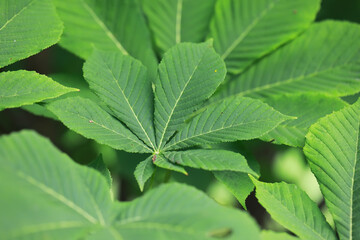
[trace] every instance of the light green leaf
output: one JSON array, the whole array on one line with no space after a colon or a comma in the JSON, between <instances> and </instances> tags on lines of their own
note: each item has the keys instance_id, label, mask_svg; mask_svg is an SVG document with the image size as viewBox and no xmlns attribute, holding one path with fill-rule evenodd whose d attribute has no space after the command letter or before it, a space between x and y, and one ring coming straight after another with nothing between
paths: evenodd
<instances>
[{"instance_id":1,"label":"light green leaf","mask_svg":"<svg viewBox=\"0 0 360 240\"><path fill-rule=\"evenodd\" d=\"M236 198L244 209L247 209L246 204L246 200L247 198L254 189L254 185L252 181L250 179L247 173L238 172L230 171L214 171L213 173L217 180L224 184L227 188Z\"/></svg>"},{"instance_id":2,"label":"light green leaf","mask_svg":"<svg viewBox=\"0 0 360 240\"><path fill-rule=\"evenodd\" d=\"M200 113L195 117L180 130L165 147L165 149L176 149L188 147L195 145L210 144L221 142L226 142L240 140L246 140L259 137L277 126L289 117L283 115L267 105L258 100L235 96L213 104L206 107L204 111Z\"/></svg>"},{"instance_id":3,"label":"light green leaf","mask_svg":"<svg viewBox=\"0 0 360 240\"><path fill-rule=\"evenodd\" d=\"M358 57L360 52L360 42L356 40L360 38L360 26L354 23L330 21L324 21L312 25L305 33L287 45L265 58L242 74L236 78L231 80L223 92L226 96L234 94L244 95L252 97L268 97L274 95L280 95L286 93L300 93L311 92L322 93L335 96L343 96L357 93L360 89L360 83L359 79L360 69L360 61Z\"/></svg>"},{"instance_id":4,"label":"light green leaf","mask_svg":"<svg viewBox=\"0 0 360 240\"><path fill-rule=\"evenodd\" d=\"M154 155L152 159L153 159L153 163L157 166L166 169L179 172L184 174L187 175L189 175L188 174L184 168L181 165L175 164L171 162L163 156L161 155Z\"/></svg>"},{"instance_id":5,"label":"light green leaf","mask_svg":"<svg viewBox=\"0 0 360 240\"><path fill-rule=\"evenodd\" d=\"M150 72L155 76L156 70L157 60L152 50L149 30L146 26L144 18L136 1L130 0L54 0L56 6L59 14L64 23L64 34L60 42L60 45L79 56L86 59L92 52L94 48L102 50L115 51L120 51L124 54L128 54L142 61L148 67Z\"/></svg>"},{"instance_id":6,"label":"light green leaf","mask_svg":"<svg viewBox=\"0 0 360 240\"><path fill-rule=\"evenodd\" d=\"M97 158L90 162L87 166L92 168L100 172L106 180L106 183L107 181L109 187L111 188L112 184L112 179L111 174L109 170L105 164L103 160L103 158L101 154L97 157Z\"/></svg>"},{"instance_id":7,"label":"light green leaf","mask_svg":"<svg viewBox=\"0 0 360 240\"><path fill-rule=\"evenodd\" d=\"M300 238L298 238L293 236L285 232L275 232L266 230L262 230L264 231L261 231L261 239L264 240L295 240Z\"/></svg>"},{"instance_id":8,"label":"light green leaf","mask_svg":"<svg viewBox=\"0 0 360 240\"><path fill-rule=\"evenodd\" d=\"M310 199L306 193L293 184L288 184L284 182L278 183L267 183L261 182L252 177L251 178L256 187L256 196L263 207L270 213L271 217L297 235L302 239L311 240L317 240L322 239L326 240L337 239L333 231L326 221L325 218L315 203Z\"/></svg>"},{"instance_id":9,"label":"light green leaf","mask_svg":"<svg viewBox=\"0 0 360 240\"><path fill-rule=\"evenodd\" d=\"M233 209L220 206L210 199L204 194L192 187L188 187L181 184L175 183L160 186L156 189L151 191L143 197L136 200L127 205L125 209L120 209L120 214L115 223L116 230L121 233L124 239L131 239L182 240L186 239L197 240L213 239L222 238L232 240L244 239L259 240L259 231L254 221L244 212Z\"/></svg>"},{"instance_id":10,"label":"light green leaf","mask_svg":"<svg viewBox=\"0 0 360 240\"><path fill-rule=\"evenodd\" d=\"M134 173L136 179L141 191L143 191L145 184L150 177L154 174L155 168L155 167L152 160L153 156L150 156L145 160L141 162L137 165L135 170Z\"/></svg>"},{"instance_id":11,"label":"light green leaf","mask_svg":"<svg viewBox=\"0 0 360 240\"><path fill-rule=\"evenodd\" d=\"M218 171L227 171L225 170L247 173L257 175L248 165L246 160L241 154L229 151L223 150L213 150L195 149L197 150L177 151L173 151L165 152L164 155L169 161L180 165L207 170Z\"/></svg>"},{"instance_id":12,"label":"light green leaf","mask_svg":"<svg viewBox=\"0 0 360 240\"><path fill-rule=\"evenodd\" d=\"M311 169L318 181L322 192L324 196L326 204L333 216L336 228L341 240L350 239L357 239L360 235L360 182L359 147L360 106L359 99L356 103L339 111L320 119L318 122L311 126L309 132L306 136L306 143L304 148L304 152L310 164Z\"/></svg>"},{"instance_id":13,"label":"light green leaf","mask_svg":"<svg viewBox=\"0 0 360 240\"><path fill-rule=\"evenodd\" d=\"M214 48L221 56L225 61L229 72L234 73L238 73L242 71L257 59L272 51L286 42L296 37L302 31L308 27L315 18L320 6L320 0L225 0L217 1L214 16L210 25L210 37L214 37Z\"/></svg>"},{"instance_id":14,"label":"light green leaf","mask_svg":"<svg viewBox=\"0 0 360 240\"><path fill-rule=\"evenodd\" d=\"M120 150L125 150L129 152L150 152L152 151L130 131L99 106L93 102L91 100L79 97L73 97L55 101L47 106L49 110L53 112L59 119L62 122L70 129L88 138L93 139L102 144L105 144L113 148Z\"/></svg>"},{"instance_id":15,"label":"light green leaf","mask_svg":"<svg viewBox=\"0 0 360 240\"><path fill-rule=\"evenodd\" d=\"M0 108L14 108L35 103L46 99L55 98L68 92L77 91L77 89L71 88L66 87L57 83L45 75L41 75L37 73L23 70L8 72L4 72L0 74Z\"/></svg>"},{"instance_id":16,"label":"light green leaf","mask_svg":"<svg viewBox=\"0 0 360 240\"><path fill-rule=\"evenodd\" d=\"M340 110L348 104L339 98L313 93L315 94L305 94L285 95L273 96L265 99L265 102L280 112L287 115L297 117L297 119L286 120L273 130L261 137L261 139L268 141L273 140L274 143L279 144L284 144L295 147L303 147L305 143L305 136L310 126L320 118L335 111Z\"/></svg>"},{"instance_id":17,"label":"light green leaf","mask_svg":"<svg viewBox=\"0 0 360 240\"><path fill-rule=\"evenodd\" d=\"M0 138L0 192L0 209L1 213L0 220L0 230L3 239L73 239L77 236L82 236L91 230L109 223L113 216L113 210L110 192L105 180L97 171L76 164L66 155L57 150L48 140L31 131L24 131Z\"/></svg>"},{"instance_id":18,"label":"light green leaf","mask_svg":"<svg viewBox=\"0 0 360 240\"><path fill-rule=\"evenodd\" d=\"M190 114L195 110L208 98L213 94L216 89L224 79L226 72L224 63L211 46L211 42L207 42L201 44L181 43L170 49L165 55L158 68L158 77L155 82L155 116L156 138L159 148L163 147L166 142L183 123Z\"/></svg>"},{"instance_id":19,"label":"light green leaf","mask_svg":"<svg viewBox=\"0 0 360 240\"><path fill-rule=\"evenodd\" d=\"M63 29L62 23L57 15L51 0L1 0L0 5L0 68L35 54L48 47L58 42Z\"/></svg>"},{"instance_id":20,"label":"light green leaf","mask_svg":"<svg viewBox=\"0 0 360 240\"><path fill-rule=\"evenodd\" d=\"M66 155L57 150L48 140L31 131L22 132L0 137L0 192L1 196L0 201L0 230L2 239L57 239L107 239L111 240L140 239L175 240L192 239L196 240L211 239L215 237L228 237L225 239L237 239L241 238L259 240L259 229L255 222L247 213L232 209L223 207L217 204L207 196L194 188L179 184L167 184L151 191L133 202L121 203L112 201L110 193L105 180L96 170L76 164Z\"/></svg>"},{"instance_id":21,"label":"light green leaf","mask_svg":"<svg viewBox=\"0 0 360 240\"><path fill-rule=\"evenodd\" d=\"M166 51L171 47L181 42L200 42L204 40L208 29L209 22L214 10L215 0L142 0L143 9L148 19L149 25L152 31L155 43L162 53Z\"/></svg>"},{"instance_id":22,"label":"light green leaf","mask_svg":"<svg viewBox=\"0 0 360 240\"><path fill-rule=\"evenodd\" d=\"M120 52L102 52L96 51L88 59L84 66L84 75L90 86L112 111L116 117L126 124L131 130L151 148L154 149L156 145L153 124L153 97L152 93L151 82L148 77L146 68L138 61L129 56L125 56Z\"/></svg>"}]
</instances>

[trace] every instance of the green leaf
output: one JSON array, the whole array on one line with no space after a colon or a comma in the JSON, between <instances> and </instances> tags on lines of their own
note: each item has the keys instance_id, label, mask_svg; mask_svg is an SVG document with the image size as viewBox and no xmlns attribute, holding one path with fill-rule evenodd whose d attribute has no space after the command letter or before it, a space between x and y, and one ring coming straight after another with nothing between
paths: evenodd
<instances>
[{"instance_id":1,"label":"green leaf","mask_svg":"<svg viewBox=\"0 0 360 240\"><path fill-rule=\"evenodd\" d=\"M124 239L149 239L166 240L170 239L179 240L190 239L195 240L223 238L231 240L234 239L244 239L259 240L259 231L254 221L244 212L220 206L210 199L204 194L192 187L188 187L181 184L175 183L161 186L154 190L148 192L145 196L134 201L127 205L125 209L121 209L120 214L115 223L115 227L122 235Z\"/></svg>"},{"instance_id":2,"label":"green leaf","mask_svg":"<svg viewBox=\"0 0 360 240\"><path fill-rule=\"evenodd\" d=\"M105 180L98 171L75 163L69 157L58 150L46 139L31 131L22 132L0 137L0 192L1 196L0 201L0 230L2 239L110 239L152 239L163 240L172 239L176 240L189 239L213 239L213 237L228 237L225 239L237 239L241 238L259 240L259 229L255 222L247 213L232 209L223 207L217 204L207 196L194 188L179 184L167 184L150 191L142 197L132 202L122 203L112 201L110 193Z\"/></svg>"},{"instance_id":3,"label":"green leaf","mask_svg":"<svg viewBox=\"0 0 360 240\"><path fill-rule=\"evenodd\" d=\"M323 240L337 239L333 231L326 221L325 218L315 203L310 199L306 193L293 184L288 184L284 182L278 183L267 183L261 182L252 177L251 178L256 187L256 196L263 207L270 213L271 217L297 235L301 238L309 240L314 239L314 240L325 239Z\"/></svg>"},{"instance_id":4,"label":"green leaf","mask_svg":"<svg viewBox=\"0 0 360 240\"><path fill-rule=\"evenodd\" d=\"M265 102L279 111L284 114L297 117L297 119L286 120L273 130L262 136L261 139L268 141L273 140L274 143L279 144L284 144L295 147L303 147L305 143L305 136L310 126L320 118L335 111L340 110L348 104L339 98L318 94L297 94L293 95L286 95L274 96L265 99Z\"/></svg>"},{"instance_id":5,"label":"green leaf","mask_svg":"<svg viewBox=\"0 0 360 240\"><path fill-rule=\"evenodd\" d=\"M165 55L158 68L158 77L155 82L155 116L156 138L159 148L163 147L166 142L183 123L190 114L195 110L208 98L213 94L216 89L224 79L226 72L224 63L211 47L211 42L207 42L201 44L181 43L170 49Z\"/></svg>"},{"instance_id":6,"label":"green leaf","mask_svg":"<svg viewBox=\"0 0 360 240\"><path fill-rule=\"evenodd\" d=\"M152 31L155 43L162 53L166 51L173 46L181 42L200 42L204 40L208 29L209 22L214 10L215 0L151 0L153 1L146 0L142 0L143 9L147 17L149 25Z\"/></svg>"},{"instance_id":7,"label":"green leaf","mask_svg":"<svg viewBox=\"0 0 360 240\"><path fill-rule=\"evenodd\" d=\"M145 160L141 162L137 165L135 170L134 173L136 179L141 191L143 191L145 184L150 177L154 174L155 168L155 167L152 160L153 156L150 156Z\"/></svg>"},{"instance_id":8,"label":"green leaf","mask_svg":"<svg viewBox=\"0 0 360 240\"><path fill-rule=\"evenodd\" d=\"M296 240L300 238L298 238L293 236L285 232L275 232L266 230L262 230L264 231L261 231L261 239L264 240Z\"/></svg>"},{"instance_id":9,"label":"green leaf","mask_svg":"<svg viewBox=\"0 0 360 240\"><path fill-rule=\"evenodd\" d=\"M100 1L94 0L54 0L59 14L64 23L64 34L60 42L60 45L79 56L86 59L92 52L94 48L102 50L115 51L120 51L124 54L128 54L142 61L148 67L150 72L155 75L157 60L151 46L150 34L137 2L132 0L104 0Z\"/></svg>"},{"instance_id":10,"label":"green leaf","mask_svg":"<svg viewBox=\"0 0 360 240\"><path fill-rule=\"evenodd\" d=\"M263 59L238 77L232 79L222 93L226 95L238 94L243 96L258 97L268 97L274 95L280 95L286 93L300 93L311 92L322 93L335 96L343 96L353 94L360 91L360 82L358 79L360 72L360 62L358 57L360 50L360 42L356 40L360 38L360 25L346 22L325 21L314 24L303 34L295 40Z\"/></svg>"},{"instance_id":11,"label":"green leaf","mask_svg":"<svg viewBox=\"0 0 360 240\"><path fill-rule=\"evenodd\" d=\"M55 101L47 106L49 110L53 112L68 128L88 138L93 139L102 144L105 144L113 148L120 150L125 150L129 152L150 152L152 151L130 131L99 106L93 102L91 100L79 97L72 97Z\"/></svg>"},{"instance_id":12,"label":"green leaf","mask_svg":"<svg viewBox=\"0 0 360 240\"><path fill-rule=\"evenodd\" d=\"M73 239L86 233L90 230L109 223L113 215L113 210L110 192L105 179L95 170L76 164L66 155L57 150L48 140L31 131L24 131L0 138L0 192L0 209L1 213L0 220L0 230L3 239Z\"/></svg>"},{"instance_id":13,"label":"green leaf","mask_svg":"<svg viewBox=\"0 0 360 240\"><path fill-rule=\"evenodd\" d=\"M77 89L65 87L57 83L48 77L39 74L35 72L20 70L19 71L9 72L4 72L0 74L0 108L14 108L35 103L46 99L55 98L68 92L77 91Z\"/></svg>"},{"instance_id":14,"label":"green leaf","mask_svg":"<svg viewBox=\"0 0 360 240\"><path fill-rule=\"evenodd\" d=\"M226 142L240 140L246 140L259 137L277 126L289 117L283 115L267 105L258 100L235 96L213 104L206 107L204 111L197 115L178 132L165 147L165 149L176 149L189 147L194 145L211 144L221 142Z\"/></svg>"},{"instance_id":15,"label":"green leaf","mask_svg":"<svg viewBox=\"0 0 360 240\"><path fill-rule=\"evenodd\" d=\"M151 148L155 150L155 138L153 124L153 99L151 83L148 77L146 68L138 61L129 56L125 56L120 52L102 52L96 51L88 59L84 66L84 74L85 78L89 83L90 87L107 105L111 109L115 116L127 125L130 130L131 130Z\"/></svg>"},{"instance_id":16,"label":"green leaf","mask_svg":"<svg viewBox=\"0 0 360 240\"><path fill-rule=\"evenodd\" d=\"M6 66L19 60L24 59L39 52L44 49L58 42L62 33L63 27L61 22L57 15L51 0L2 0L0 4L0 68Z\"/></svg>"},{"instance_id":17,"label":"green leaf","mask_svg":"<svg viewBox=\"0 0 360 240\"><path fill-rule=\"evenodd\" d=\"M252 181L250 179L247 173L238 172L230 171L214 171L213 173L217 180L224 184L229 191L234 195L244 209L247 209L246 204L246 200L247 198L254 189L254 185Z\"/></svg>"},{"instance_id":18,"label":"green leaf","mask_svg":"<svg viewBox=\"0 0 360 240\"><path fill-rule=\"evenodd\" d=\"M248 165L246 160L241 154L229 151L223 150L212 150L196 149L198 150L176 151L171 151L163 153L169 161L180 165L207 170L218 171L227 171L225 170L247 173L257 175Z\"/></svg>"},{"instance_id":19,"label":"green leaf","mask_svg":"<svg viewBox=\"0 0 360 240\"><path fill-rule=\"evenodd\" d=\"M320 119L318 122L311 126L309 132L306 136L306 143L304 148L304 152L310 164L311 169L318 181L322 192L324 196L326 204L333 216L337 230L341 239L357 239L360 234L360 182L359 147L360 105L359 99L356 103L339 111Z\"/></svg>"},{"instance_id":20,"label":"green leaf","mask_svg":"<svg viewBox=\"0 0 360 240\"><path fill-rule=\"evenodd\" d=\"M168 159L161 155L154 155L152 159L153 159L153 163L157 166L166 169L179 172L184 174L187 175L189 175L188 174L184 168L180 165L176 164L174 164L168 160Z\"/></svg>"},{"instance_id":21,"label":"green leaf","mask_svg":"<svg viewBox=\"0 0 360 240\"><path fill-rule=\"evenodd\" d=\"M92 168L100 172L106 180L106 183L107 181L109 187L111 188L112 184L112 179L111 174L109 170L105 164L103 160L103 158L101 154L99 156L87 165L87 166Z\"/></svg>"},{"instance_id":22,"label":"green leaf","mask_svg":"<svg viewBox=\"0 0 360 240\"><path fill-rule=\"evenodd\" d=\"M239 73L259 58L272 51L286 42L294 38L302 31L308 27L315 18L320 6L320 0L255 0L222 0L217 2L214 16L210 25L210 37L214 38L214 48L221 56L225 61L229 72L234 73Z\"/></svg>"}]
</instances>

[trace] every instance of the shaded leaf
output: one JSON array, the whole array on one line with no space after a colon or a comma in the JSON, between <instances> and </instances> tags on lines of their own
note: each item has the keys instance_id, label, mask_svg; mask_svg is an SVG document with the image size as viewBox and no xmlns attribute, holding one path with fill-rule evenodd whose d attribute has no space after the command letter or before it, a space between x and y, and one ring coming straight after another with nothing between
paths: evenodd
<instances>
[{"instance_id":1,"label":"shaded leaf","mask_svg":"<svg viewBox=\"0 0 360 240\"><path fill-rule=\"evenodd\" d=\"M322 93L335 96L343 96L353 94L360 91L360 82L358 78L360 71L360 62L358 57L360 50L360 42L356 40L360 38L360 25L346 22L326 21L314 24L302 35L287 45L265 58L238 77L231 80L228 85L222 93L227 96L234 94L244 95L252 97L268 97L274 95L280 95L286 93L302 93L311 92Z\"/></svg>"},{"instance_id":2,"label":"shaded leaf","mask_svg":"<svg viewBox=\"0 0 360 240\"><path fill-rule=\"evenodd\" d=\"M97 157L97 158L90 162L87 166L92 168L100 172L106 180L106 183L107 181L109 187L111 188L112 184L112 179L111 174L109 170L105 164L103 160L103 158L101 154Z\"/></svg>"},{"instance_id":3,"label":"shaded leaf","mask_svg":"<svg viewBox=\"0 0 360 240\"><path fill-rule=\"evenodd\" d=\"M65 28L60 43L66 49L85 59L90 56L94 48L102 50L115 51L120 51L124 54L128 54L142 61L148 67L150 72L155 75L157 60L152 50L149 31L136 1L130 0L54 0L59 14L64 23Z\"/></svg>"},{"instance_id":4,"label":"shaded leaf","mask_svg":"<svg viewBox=\"0 0 360 240\"><path fill-rule=\"evenodd\" d=\"M153 1L146 0L142 0L143 9L148 19L149 25L152 31L155 42L162 53L166 51L171 47L181 42L200 42L204 40L207 32L209 22L214 10L214 5L216 0L151 0Z\"/></svg>"},{"instance_id":5,"label":"shaded leaf","mask_svg":"<svg viewBox=\"0 0 360 240\"><path fill-rule=\"evenodd\" d=\"M272 51L286 42L294 38L302 31L308 27L315 18L320 6L320 0L294 0L290 1L286 0L222 0L217 2L215 9L215 13L210 26L210 37L214 38L214 48L221 56L224 59L229 72L234 73L239 73L259 58Z\"/></svg>"},{"instance_id":6,"label":"shaded leaf","mask_svg":"<svg viewBox=\"0 0 360 240\"><path fill-rule=\"evenodd\" d=\"M186 175L188 175L188 174L184 168L180 165L174 164L164 157L165 156L159 155L155 155L151 158L153 159L153 163L157 166L170 170L175 171L182 173Z\"/></svg>"},{"instance_id":7,"label":"shaded leaf","mask_svg":"<svg viewBox=\"0 0 360 240\"><path fill-rule=\"evenodd\" d=\"M153 156L150 156L145 160L139 163L136 167L134 174L138 184L141 191L145 190L144 189L145 184L150 177L154 174L155 168L155 167L152 160Z\"/></svg>"},{"instance_id":8,"label":"shaded leaf","mask_svg":"<svg viewBox=\"0 0 360 240\"><path fill-rule=\"evenodd\" d=\"M288 120L282 123L273 130L262 136L261 139L268 141L274 139L273 142L277 144L284 144L295 147L303 147L305 143L305 136L310 126L320 118L335 111L339 110L346 106L347 103L338 98L314 93L315 94L303 94L287 95L273 96L265 99L266 103L273 107L280 112L284 114L297 117L297 119Z\"/></svg>"},{"instance_id":9,"label":"shaded leaf","mask_svg":"<svg viewBox=\"0 0 360 240\"><path fill-rule=\"evenodd\" d=\"M217 180L224 184L227 188L236 198L244 209L247 209L246 204L246 200L247 198L254 189L254 185L252 181L250 179L247 173L238 172L230 171L214 171L213 173Z\"/></svg>"}]
</instances>

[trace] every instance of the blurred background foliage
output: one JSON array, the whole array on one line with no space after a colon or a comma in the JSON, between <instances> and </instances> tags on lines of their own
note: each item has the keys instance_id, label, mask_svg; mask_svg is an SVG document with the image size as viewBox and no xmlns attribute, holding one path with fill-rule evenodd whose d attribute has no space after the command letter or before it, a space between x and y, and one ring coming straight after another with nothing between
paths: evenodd
<instances>
[{"instance_id":1,"label":"blurred background foliage","mask_svg":"<svg viewBox=\"0 0 360 240\"><path fill-rule=\"evenodd\" d=\"M39 109L32 107L32 112L37 111L38 116L26 111L27 107L20 109L10 109L0 112L0 134L5 134L23 129L33 129L42 135L48 137L57 147L79 163L86 164L97 158L101 154L113 177L113 188L114 196L123 201L129 201L141 195L133 174L136 165L146 157L139 154L133 154L121 151L117 151L87 139L69 130L61 123L55 120L38 105ZM276 145L258 140L223 144L221 148L226 148L243 154L253 166L254 170L259 169L261 173L261 179L268 182L283 181L296 184L306 192L322 209L329 223L334 226L330 215L324 205L323 199L316 181L308 166L301 150L284 146ZM33 70L39 73L48 75L65 85L67 81L76 82L76 87L81 88L87 84L82 76L82 70L83 60L68 52L56 45L36 55L7 67L0 71L15 70L20 69ZM211 172L192 169L188 169L188 176L172 172L169 180L187 183L196 187L206 192L220 204L242 208L235 198L221 183L217 182ZM360 23L360 0L323 0L321 9L317 17L317 21L328 19L333 19L349 21ZM271 219L270 215L259 205L253 193L247 199L246 204L249 211L263 228L275 230L284 230L281 226ZM349 96L344 99L352 104L359 96ZM164 173L157 174L158 178L166 177ZM81 94L92 94L85 91ZM162 179L154 179L155 182ZM214 148L219 146L208 146Z\"/></svg>"}]
</instances>

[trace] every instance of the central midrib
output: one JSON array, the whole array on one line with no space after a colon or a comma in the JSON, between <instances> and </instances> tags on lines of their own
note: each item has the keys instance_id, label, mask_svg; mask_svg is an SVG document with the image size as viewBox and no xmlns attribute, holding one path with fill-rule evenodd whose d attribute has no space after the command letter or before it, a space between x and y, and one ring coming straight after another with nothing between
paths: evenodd
<instances>
[{"instance_id":1,"label":"central midrib","mask_svg":"<svg viewBox=\"0 0 360 240\"><path fill-rule=\"evenodd\" d=\"M109 38L121 52L125 55L129 55L128 53L122 45L113 34L107 27L104 23L96 14L84 0L81 0L82 3L84 7L89 13L93 18L97 24L101 27Z\"/></svg>"}]
</instances>

